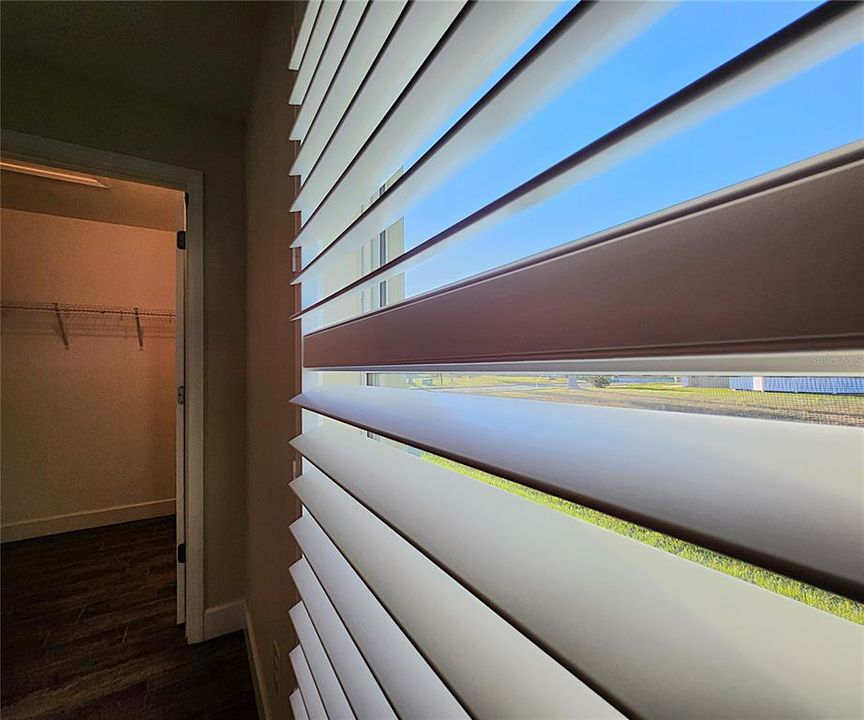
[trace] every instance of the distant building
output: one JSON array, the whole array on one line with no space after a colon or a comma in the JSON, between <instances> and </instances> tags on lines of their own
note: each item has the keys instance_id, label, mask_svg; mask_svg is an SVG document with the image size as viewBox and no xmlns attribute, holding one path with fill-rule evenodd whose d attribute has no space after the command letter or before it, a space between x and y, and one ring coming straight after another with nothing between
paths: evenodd
<instances>
[{"instance_id":1,"label":"distant building","mask_svg":"<svg viewBox=\"0 0 864 720\"><path fill-rule=\"evenodd\" d=\"M753 377L743 376L730 378L729 388L737 390L760 390L766 392L806 393L823 394L864 394L864 377L775 377L771 376L759 377Z\"/></svg>"}]
</instances>

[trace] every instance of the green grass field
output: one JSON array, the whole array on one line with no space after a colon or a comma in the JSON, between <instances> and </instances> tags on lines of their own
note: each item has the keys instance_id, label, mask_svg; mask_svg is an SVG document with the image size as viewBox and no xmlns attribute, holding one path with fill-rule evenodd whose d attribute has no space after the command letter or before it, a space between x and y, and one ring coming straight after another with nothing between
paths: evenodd
<instances>
[{"instance_id":1,"label":"green grass field","mask_svg":"<svg viewBox=\"0 0 864 720\"><path fill-rule=\"evenodd\" d=\"M864 625L864 604L828 592L732 558L559 498L429 453L422 453L422 458L480 481L590 523L607 529L685 559L748 582L859 624Z\"/></svg>"}]
</instances>

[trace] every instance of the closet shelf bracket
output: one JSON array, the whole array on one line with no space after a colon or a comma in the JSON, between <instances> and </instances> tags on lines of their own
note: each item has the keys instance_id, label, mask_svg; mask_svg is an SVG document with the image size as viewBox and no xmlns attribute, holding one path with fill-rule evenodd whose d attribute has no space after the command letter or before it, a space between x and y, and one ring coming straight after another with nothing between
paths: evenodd
<instances>
[{"instance_id":1,"label":"closet shelf bracket","mask_svg":"<svg viewBox=\"0 0 864 720\"><path fill-rule=\"evenodd\" d=\"M143 350L143 332L140 319L139 308L135 306L134 311L139 348L139 350Z\"/></svg>"},{"instance_id":2,"label":"closet shelf bracket","mask_svg":"<svg viewBox=\"0 0 864 720\"><path fill-rule=\"evenodd\" d=\"M70 349L70 345L68 335L60 308L58 303L53 303L54 309L58 322L60 334L66 350Z\"/></svg>"}]
</instances>

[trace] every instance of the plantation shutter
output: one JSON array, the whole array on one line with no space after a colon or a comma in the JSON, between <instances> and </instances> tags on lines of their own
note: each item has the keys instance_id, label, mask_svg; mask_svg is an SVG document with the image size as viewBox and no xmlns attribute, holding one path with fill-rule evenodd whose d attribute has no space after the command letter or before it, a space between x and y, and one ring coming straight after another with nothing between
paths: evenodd
<instances>
[{"instance_id":1,"label":"plantation shutter","mask_svg":"<svg viewBox=\"0 0 864 720\"><path fill-rule=\"evenodd\" d=\"M864 429L857 427L416 390L386 384L393 373L652 373L720 375L837 375L836 366L864 368L864 205L864 141L853 142L500 266L409 297L403 295L405 273L509 217L525 212L708 119L804 73L862 42L864 8L859 4L824 3L501 195L406 249L401 222L411 205L443 185L568 87L583 81L670 10L666 3L582 2L563 8L552 2L320 2L307 6L294 51L297 156L292 171L301 181L291 209L300 213L293 283L303 283L295 320L302 323L304 387L293 403L304 411L304 429L291 443L304 462L290 484L305 512L290 528L304 556L290 570L302 600L290 613L300 644L290 654L300 688L290 698L295 717L844 718L861 714L864 633L859 625L483 483L454 467L464 465L859 601L864 597ZM450 465L428 462L427 453L450 460Z\"/></svg>"}]
</instances>

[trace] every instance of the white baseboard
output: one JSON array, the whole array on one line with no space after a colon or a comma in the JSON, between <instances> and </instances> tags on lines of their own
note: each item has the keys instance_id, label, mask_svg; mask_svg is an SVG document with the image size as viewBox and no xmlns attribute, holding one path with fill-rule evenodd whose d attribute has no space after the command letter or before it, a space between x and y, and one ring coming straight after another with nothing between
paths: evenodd
<instances>
[{"instance_id":1,"label":"white baseboard","mask_svg":"<svg viewBox=\"0 0 864 720\"><path fill-rule=\"evenodd\" d=\"M204 641L209 640L233 632L244 629L246 622L245 602L241 599L218 606L207 608L204 614Z\"/></svg>"},{"instance_id":2,"label":"white baseboard","mask_svg":"<svg viewBox=\"0 0 864 720\"><path fill-rule=\"evenodd\" d=\"M247 650L251 665L253 685L259 717L263 720L271 720L272 714L263 673L263 668L257 648L253 622L244 602L245 627Z\"/></svg>"},{"instance_id":3,"label":"white baseboard","mask_svg":"<svg viewBox=\"0 0 864 720\"><path fill-rule=\"evenodd\" d=\"M162 500L126 505L33 519L5 524L0 527L0 541L5 542L15 541L139 520L171 515L176 511L174 498Z\"/></svg>"}]
</instances>

